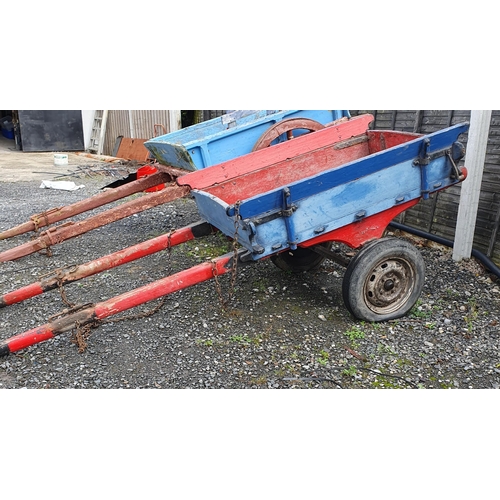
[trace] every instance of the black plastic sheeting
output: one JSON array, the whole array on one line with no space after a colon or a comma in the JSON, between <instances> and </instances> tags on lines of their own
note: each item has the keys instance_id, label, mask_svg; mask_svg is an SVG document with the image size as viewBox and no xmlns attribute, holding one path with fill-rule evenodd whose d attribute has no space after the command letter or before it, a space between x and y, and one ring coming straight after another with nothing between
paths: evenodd
<instances>
[{"instance_id":1,"label":"black plastic sheeting","mask_svg":"<svg viewBox=\"0 0 500 500\"><path fill-rule=\"evenodd\" d=\"M402 231L430 240L448 247L453 248L454 242L436 235L429 233L395 222L391 222L389 226ZM472 249L471 255L477 259L493 274L500 278L500 268L490 259L487 256L475 249Z\"/></svg>"}]
</instances>

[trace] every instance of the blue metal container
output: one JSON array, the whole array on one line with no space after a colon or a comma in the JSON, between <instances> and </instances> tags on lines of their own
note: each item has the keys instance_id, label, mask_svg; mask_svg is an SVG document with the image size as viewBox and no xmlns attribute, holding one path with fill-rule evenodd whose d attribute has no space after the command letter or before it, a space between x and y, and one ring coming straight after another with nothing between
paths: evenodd
<instances>
[{"instance_id":1,"label":"blue metal container","mask_svg":"<svg viewBox=\"0 0 500 500\"><path fill-rule=\"evenodd\" d=\"M349 112L345 110L287 110L283 111L273 110L262 110L258 111L237 111L164 135L146 141L144 145L159 163L166 165L191 171L199 170L249 153L263 133L273 125L285 119L296 118L307 118L318 122L323 125L344 117L349 117Z\"/></svg>"}]
</instances>

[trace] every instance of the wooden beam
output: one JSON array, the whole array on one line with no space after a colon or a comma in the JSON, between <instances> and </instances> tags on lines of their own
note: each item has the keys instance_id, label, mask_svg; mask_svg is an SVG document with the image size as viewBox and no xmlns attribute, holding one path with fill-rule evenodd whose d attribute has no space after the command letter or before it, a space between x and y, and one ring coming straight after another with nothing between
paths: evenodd
<instances>
[{"instance_id":1,"label":"wooden beam","mask_svg":"<svg viewBox=\"0 0 500 500\"><path fill-rule=\"evenodd\" d=\"M471 257L482 179L491 118L492 110L471 110L470 126L467 144L467 149L465 159L465 166L468 172L468 177L462 184L453 251L453 260L457 261Z\"/></svg>"}]
</instances>

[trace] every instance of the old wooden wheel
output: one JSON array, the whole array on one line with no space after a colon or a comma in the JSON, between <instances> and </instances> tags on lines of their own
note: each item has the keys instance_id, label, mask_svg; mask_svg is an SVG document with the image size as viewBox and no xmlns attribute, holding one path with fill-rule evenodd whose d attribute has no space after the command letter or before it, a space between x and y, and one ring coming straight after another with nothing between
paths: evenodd
<instances>
[{"instance_id":1,"label":"old wooden wheel","mask_svg":"<svg viewBox=\"0 0 500 500\"><path fill-rule=\"evenodd\" d=\"M277 139L281 136L286 134L286 140L293 139L293 132L298 130L317 131L326 128L322 124L314 120L305 118L289 118L276 123L264 132L253 147L252 151L256 151L270 146Z\"/></svg>"}]
</instances>

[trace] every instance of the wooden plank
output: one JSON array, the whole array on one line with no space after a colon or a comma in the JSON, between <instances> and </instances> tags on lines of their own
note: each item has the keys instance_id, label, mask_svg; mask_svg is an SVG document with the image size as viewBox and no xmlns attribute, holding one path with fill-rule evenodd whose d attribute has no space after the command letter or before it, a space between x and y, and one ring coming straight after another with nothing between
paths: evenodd
<instances>
[{"instance_id":1,"label":"wooden plank","mask_svg":"<svg viewBox=\"0 0 500 500\"><path fill-rule=\"evenodd\" d=\"M335 150L335 145L331 145L297 157L292 160L284 160L264 169L260 169L238 177L237 183L231 179L206 189L211 194L223 200L228 204L232 204L239 200L247 199L262 193L264 189L269 190L298 181L355 160L365 157L369 154L367 141L342 150Z\"/></svg>"},{"instance_id":2,"label":"wooden plank","mask_svg":"<svg viewBox=\"0 0 500 500\"><path fill-rule=\"evenodd\" d=\"M321 192L329 190L341 185L346 184L370 175L394 165L400 165L413 160L419 156L424 138L420 138L404 143L399 147L386 150L361 159L355 162L356 168L352 168L352 164L346 164L336 169L322 173L310 179L295 183L290 185L291 196L293 200L300 200ZM429 153L450 147L460 132L467 125L460 125L425 137L430 141ZM269 209L276 208L275 193L269 192L264 194L254 203L247 202L241 205L242 215L245 208L248 212L244 217L251 217L258 214L261 207L265 206ZM392 182L396 179L401 183L402 189L406 190L403 178L399 178L392 166L393 177ZM451 179L443 179L442 188L452 183ZM428 167L439 168L437 162L432 162ZM414 169L417 174L420 179L420 173ZM402 173L408 173L404 169Z\"/></svg>"},{"instance_id":3,"label":"wooden plank","mask_svg":"<svg viewBox=\"0 0 500 500\"><path fill-rule=\"evenodd\" d=\"M284 142L213 166L209 168L190 173L178 179L178 185L188 185L194 189L203 189L218 183L255 171L286 160L316 149L323 148L328 145L365 133L372 118L370 115L363 115L339 124L329 126L322 130L301 136L289 141Z\"/></svg>"},{"instance_id":4,"label":"wooden plank","mask_svg":"<svg viewBox=\"0 0 500 500\"><path fill-rule=\"evenodd\" d=\"M148 139L139 139L125 138L125 137L121 139L121 142L117 152L117 157L129 160L136 160L142 162L148 160L149 155L149 151L145 148L144 144Z\"/></svg>"}]
</instances>

